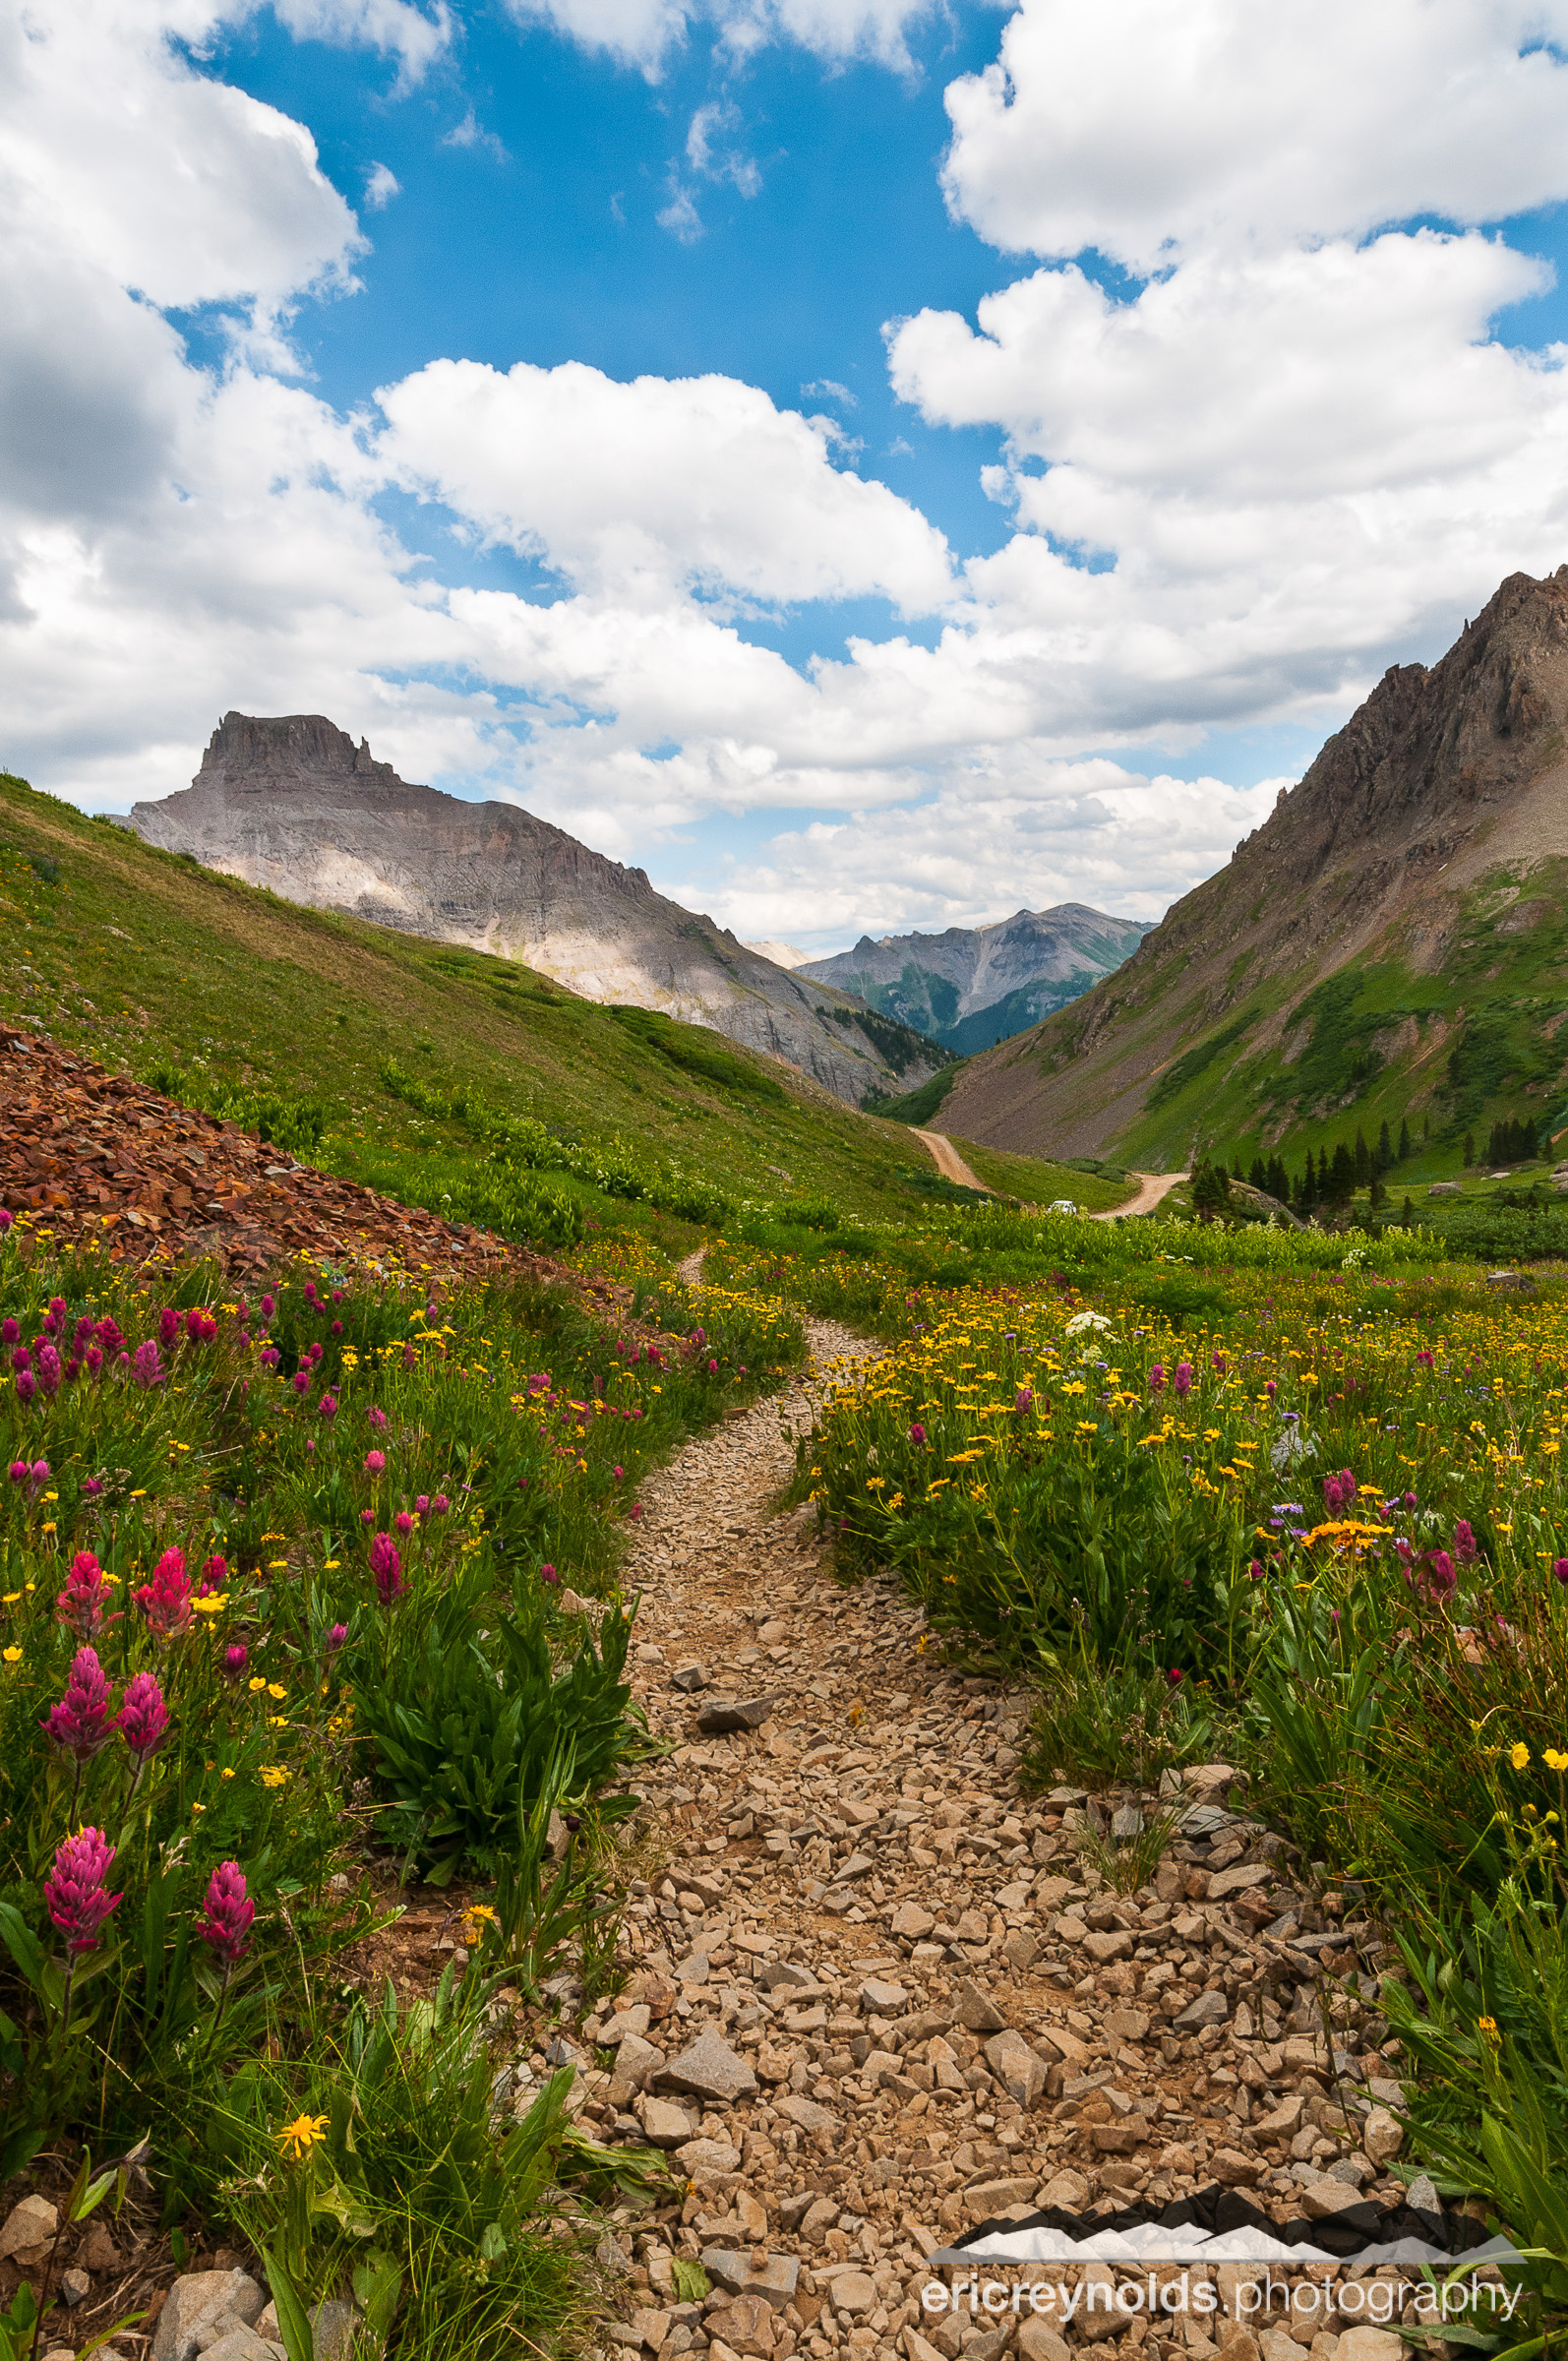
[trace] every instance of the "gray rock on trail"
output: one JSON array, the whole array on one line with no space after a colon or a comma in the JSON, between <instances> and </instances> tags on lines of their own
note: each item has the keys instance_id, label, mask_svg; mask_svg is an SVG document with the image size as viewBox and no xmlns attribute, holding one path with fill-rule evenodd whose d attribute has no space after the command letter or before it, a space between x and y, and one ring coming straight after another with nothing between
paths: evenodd
<instances>
[{"instance_id":1,"label":"gray rock on trail","mask_svg":"<svg viewBox=\"0 0 1568 2361\"><path fill-rule=\"evenodd\" d=\"M236 2269L180 2274L173 2282L159 2314L152 2345L152 2361L194 2361L204 2345L198 2331L214 2326L226 2315L232 2315L234 2327L254 2327L262 2316L266 2300L262 2288L245 2272Z\"/></svg>"},{"instance_id":2,"label":"gray rock on trail","mask_svg":"<svg viewBox=\"0 0 1568 2361\"><path fill-rule=\"evenodd\" d=\"M708 1674L699 1662L692 1661L679 1665L671 1675L671 1686L684 1693L696 1693L708 1685Z\"/></svg>"},{"instance_id":3,"label":"gray rock on trail","mask_svg":"<svg viewBox=\"0 0 1568 2361\"><path fill-rule=\"evenodd\" d=\"M1205 1989L1174 2020L1176 2030L1179 2032L1195 2031L1224 2023L1230 2014L1229 2003L1222 1992Z\"/></svg>"},{"instance_id":4,"label":"gray rock on trail","mask_svg":"<svg viewBox=\"0 0 1568 2361\"><path fill-rule=\"evenodd\" d=\"M725 2042L714 2027L707 2027L689 2047L659 2070L655 2078L660 2090L682 2090L710 2102L727 2104L743 2096L754 2096L758 2085L754 2069Z\"/></svg>"},{"instance_id":5,"label":"gray rock on trail","mask_svg":"<svg viewBox=\"0 0 1568 2361\"><path fill-rule=\"evenodd\" d=\"M701 2264L713 2284L733 2296L758 2294L780 2308L794 2299L799 2282L800 2261L792 2256L765 2254L759 2263L753 2256L715 2246L702 2249Z\"/></svg>"},{"instance_id":6,"label":"gray rock on trail","mask_svg":"<svg viewBox=\"0 0 1568 2361\"><path fill-rule=\"evenodd\" d=\"M990 1995L971 1978L965 1978L959 1985L957 2023L966 2029L981 2035L1005 2030L1006 2021Z\"/></svg>"},{"instance_id":7,"label":"gray rock on trail","mask_svg":"<svg viewBox=\"0 0 1568 2361\"><path fill-rule=\"evenodd\" d=\"M771 1697L749 1700L715 1699L698 1710L695 1726L704 1736L756 1730L772 1714L775 1702Z\"/></svg>"}]
</instances>

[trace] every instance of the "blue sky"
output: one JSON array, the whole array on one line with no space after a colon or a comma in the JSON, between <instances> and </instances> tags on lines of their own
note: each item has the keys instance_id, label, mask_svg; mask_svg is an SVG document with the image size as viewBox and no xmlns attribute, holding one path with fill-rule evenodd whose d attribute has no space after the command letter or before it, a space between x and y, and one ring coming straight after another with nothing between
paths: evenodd
<instances>
[{"instance_id":1,"label":"blue sky","mask_svg":"<svg viewBox=\"0 0 1568 2361\"><path fill-rule=\"evenodd\" d=\"M11 577L11 760L91 807L181 785L218 710L327 709L414 775L471 794L514 795L746 933L834 947L867 928L939 925L1069 897L1151 917L1225 857L1390 661L1434 658L1506 572L1568 557L1561 378L1568 108L1538 5L1478 14L1458 0L1282 2L1263 34L1241 0L1211 0L1184 19L1150 0L902 10L890 0L556 0L536 19L490 1L154 0L131 31L106 0L47 0L13 94L28 154L11 258L11 378L42 421L0 477ZM101 492L87 503L71 460L36 461L82 420Z\"/></svg>"}]
</instances>

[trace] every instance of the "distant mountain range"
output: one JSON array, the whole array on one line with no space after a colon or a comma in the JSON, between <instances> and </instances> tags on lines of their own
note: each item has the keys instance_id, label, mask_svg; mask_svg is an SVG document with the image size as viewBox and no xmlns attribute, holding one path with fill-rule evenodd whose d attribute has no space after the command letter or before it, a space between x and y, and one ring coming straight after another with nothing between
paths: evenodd
<instances>
[{"instance_id":1,"label":"distant mountain range","mask_svg":"<svg viewBox=\"0 0 1568 2361\"><path fill-rule=\"evenodd\" d=\"M795 974L850 992L881 1014L913 1027L960 1057L970 1057L1037 1023L1088 992L1128 958L1151 931L1150 924L1110 917L1083 905L1068 903L1036 913L1023 908L1008 919L976 929L951 928L938 935L863 937L851 951L796 965Z\"/></svg>"},{"instance_id":2,"label":"distant mountain range","mask_svg":"<svg viewBox=\"0 0 1568 2361\"><path fill-rule=\"evenodd\" d=\"M964 1065L942 1107L945 1125L983 1143L1044 1155L1112 1156L1155 1170L1176 1168L1206 1146L1234 1159L1378 1136L1382 1124L1455 1144L1498 1120L1525 1119L1560 1131L1568 1114L1568 565L1543 579L1512 575L1437 664L1394 666L1223 870L1176 904L1123 967L1067 1009Z\"/></svg>"},{"instance_id":3,"label":"distant mountain range","mask_svg":"<svg viewBox=\"0 0 1568 2361\"><path fill-rule=\"evenodd\" d=\"M215 730L191 788L135 807L124 823L147 841L297 902L517 959L592 1000L656 1009L780 1059L849 1104L911 1089L951 1060L917 1030L814 979L788 972L714 924L657 894L643 872L612 861L514 805L471 802L407 782L321 715L255 718L231 711Z\"/></svg>"}]
</instances>

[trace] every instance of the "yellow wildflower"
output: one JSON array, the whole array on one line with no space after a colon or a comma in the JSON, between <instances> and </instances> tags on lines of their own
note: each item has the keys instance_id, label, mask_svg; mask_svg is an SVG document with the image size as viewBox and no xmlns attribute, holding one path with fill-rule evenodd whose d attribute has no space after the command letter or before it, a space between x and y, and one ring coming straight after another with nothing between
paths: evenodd
<instances>
[{"instance_id":1,"label":"yellow wildflower","mask_svg":"<svg viewBox=\"0 0 1568 2361\"><path fill-rule=\"evenodd\" d=\"M297 2161L323 2139L328 2127L329 2119L327 2115L312 2116L302 2113L292 2122L281 2128L273 2137L282 2153L291 2155Z\"/></svg>"},{"instance_id":2,"label":"yellow wildflower","mask_svg":"<svg viewBox=\"0 0 1568 2361\"><path fill-rule=\"evenodd\" d=\"M1522 1771L1530 1765L1531 1759L1530 1749L1522 1742L1516 1742L1510 1751L1509 1759L1512 1766L1516 1771Z\"/></svg>"}]
</instances>

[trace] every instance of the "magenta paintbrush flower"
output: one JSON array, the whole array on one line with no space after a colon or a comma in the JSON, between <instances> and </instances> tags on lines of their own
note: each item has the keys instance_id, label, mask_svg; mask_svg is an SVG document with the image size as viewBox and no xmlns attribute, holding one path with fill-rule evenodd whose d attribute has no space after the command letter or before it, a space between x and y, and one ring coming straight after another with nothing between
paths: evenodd
<instances>
[{"instance_id":1,"label":"magenta paintbrush flower","mask_svg":"<svg viewBox=\"0 0 1568 2361\"><path fill-rule=\"evenodd\" d=\"M131 1752L144 1761L155 1751L167 1729L169 1717L159 1684L153 1675L144 1671L135 1675L127 1684L117 1725Z\"/></svg>"},{"instance_id":2,"label":"magenta paintbrush flower","mask_svg":"<svg viewBox=\"0 0 1568 2361\"><path fill-rule=\"evenodd\" d=\"M94 1650L85 1645L75 1655L64 1698L53 1707L40 1725L52 1741L82 1765L91 1759L108 1743L111 1732L109 1687Z\"/></svg>"},{"instance_id":3,"label":"magenta paintbrush flower","mask_svg":"<svg viewBox=\"0 0 1568 2361\"><path fill-rule=\"evenodd\" d=\"M390 1604L404 1588L401 1573L401 1557L389 1533L379 1532L372 1539L370 1553L371 1567L383 1604Z\"/></svg>"},{"instance_id":4,"label":"magenta paintbrush flower","mask_svg":"<svg viewBox=\"0 0 1568 2361\"><path fill-rule=\"evenodd\" d=\"M191 1622L191 1586L183 1553L174 1547L160 1557L151 1582L142 1586L133 1594L136 1604L144 1609L151 1630L158 1639L167 1639L185 1630Z\"/></svg>"},{"instance_id":5,"label":"magenta paintbrush flower","mask_svg":"<svg viewBox=\"0 0 1568 2361\"><path fill-rule=\"evenodd\" d=\"M75 1630L79 1638L85 1641L92 1639L102 1627L106 1599L110 1584L93 1553L86 1550L75 1553L64 1588L57 1597L57 1617Z\"/></svg>"},{"instance_id":6,"label":"magenta paintbrush flower","mask_svg":"<svg viewBox=\"0 0 1568 2361\"><path fill-rule=\"evenodd\" d=\"M234 1967L249 1947L257 1907L248 1897L245 1877L236 1862L226 1861L212 1871L205 1900L205 1917L198 1923L197 1932L228 1968Z\"/></svg>"},{"instance_id":7,"label":"magenta paintbrush flower","mask_svg":"<svg viewBox=\"0 0 1568 2361\"><path fill-rule=\"evenodd\" d=\"M44 1883L44 1898L52 1923L67 1939L68 1951L73 1959L94 1948L102 1926L124 1896L107 1894L103 1887L116 1853L97 1828L84 1828L75 1836L66 1839L58 1847L50 1877Z\"/></svg>"}]
</instances>

